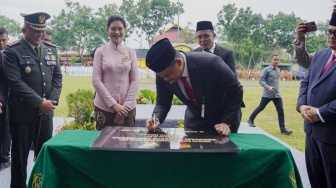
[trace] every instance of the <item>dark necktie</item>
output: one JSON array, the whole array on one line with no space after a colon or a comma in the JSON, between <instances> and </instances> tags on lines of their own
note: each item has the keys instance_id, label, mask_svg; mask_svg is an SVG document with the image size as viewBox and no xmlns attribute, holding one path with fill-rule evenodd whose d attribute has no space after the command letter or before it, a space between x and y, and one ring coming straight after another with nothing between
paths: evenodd
<instances>
[{"instance_id":1,"label":"dark necktie","mask_svg":"<svg viewBox=\"0 0 336 188\"><path fill-rule=\"evenodd\" d=\"M204 50L205 52L212 53L210 50Z\"/></svg>"},{"instance_id":2,"label":"dark necktie","mask_svg":"<svg viewBox=\"0 0 336 188\"><path fill-rule=\"evenodd\" d=\"M36 45L34 49L34 50L39 60L40 57L39 50L39 49Z\"/></svg>"},{"instance_id":3,"label":"dark necktie","mask_svg":"<svg viewBox=\"0 0 336 188\"><path fill-rule=\"evenodd\" d=\"M188 97L191 102L196 106L197 106L197 102L194 95L193 91L189 84L187 83L186 78L188 78L183 76L180 78L183 84Z\"/></svg>"},{"instance_id":4,"label":"dark necktie","mask_svg":"<svg viewBox=\"0 0 336 188\"><path fill-rule=\"evenodd\" d=\"M335 53L333 53L331 59L325 67L322 72L322 75L327 71L334 62L335 60Z\"/></svg>"}]
</instances>

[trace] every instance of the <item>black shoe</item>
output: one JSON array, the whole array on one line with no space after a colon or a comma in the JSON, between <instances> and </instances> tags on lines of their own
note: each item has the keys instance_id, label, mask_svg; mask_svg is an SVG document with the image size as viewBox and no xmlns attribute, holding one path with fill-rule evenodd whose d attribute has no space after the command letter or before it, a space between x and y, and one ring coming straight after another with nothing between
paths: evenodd
<instances>
[{"instance_id":1,"label":"black shoe","mask_svg":"<svg viewBox=\"0 0 336 188\"><path fill-rule=\"evenodd\" d=\"M5 169L10 167L11 165L11 163L9 162L4 162L6 163L1 163L0 171L4 170Z\"/></svg>"},{"instance_id":2,"label":"black shoe","mask_svg":"<svg viewBox=\"0 0 336 188\"><path fill-rule=\"evenodd\" d=\"M247 122L250 127L256 127L256 125L249 119L248 118Z\"/></svg>"},{"instance_id":3,"label":"black shoe","mask_svg":"<svg viewBox=\"0 0 336 188\"><path fill-rule=\"evenodd\" d=\"M288 135L289 135L294 131L288 130L285 128L284 127L281 131L281 134Z\"/></svg>"}]
</instances>

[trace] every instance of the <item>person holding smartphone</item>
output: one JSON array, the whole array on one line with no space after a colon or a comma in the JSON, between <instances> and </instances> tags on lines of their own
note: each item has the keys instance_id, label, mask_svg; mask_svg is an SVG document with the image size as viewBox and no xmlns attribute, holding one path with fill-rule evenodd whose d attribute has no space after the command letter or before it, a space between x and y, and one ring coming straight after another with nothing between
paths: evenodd
<instances>
[{"instance_id":1,"label":"person holding smartphone","mask_svg":"<svg viewBox=\"0 0 336 188\"><path fill-rule=\"evenodd\" d=\"M307 29L308 24L304 22L300 22L296 27L296 34L295 38L292 43L292 45L294 49L294 53L293 57L294 61L298 63L301 66L307 69L310 67L311 61L314 56L315 56L316 52L310 53L307 52L306 45L305 36L307 32L310 32L315 31L317 30L313 30ZM333 7L333 12L336 12L336 4L334 4Z\"/></svg>"}]
</instances>

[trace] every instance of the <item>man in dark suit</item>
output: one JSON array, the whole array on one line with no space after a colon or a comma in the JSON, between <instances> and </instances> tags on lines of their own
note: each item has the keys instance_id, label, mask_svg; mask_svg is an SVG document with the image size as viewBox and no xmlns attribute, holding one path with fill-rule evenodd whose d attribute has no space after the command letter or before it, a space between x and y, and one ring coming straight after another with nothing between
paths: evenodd
<instances>
[{"instance_id":1,"label":"man in dark suit","mask_svg":"<svg viewBox=\"0 0 336 188\"><path fill-rule=\"evenodd\" d=\"M3 51L7 45L8 43L8 33L6 29L4 28L0 28L0 143L1 151L0 149L1 154L0 156L1 162L0 171L1 171L9 167L10 167L10 154L11 140L9 127L6 110L7 97L8 93L8 87L5 81L4 74L2 68L2 55Z\"/></svg>"},{"instance_id":2,"label":"man in dark suit","mask_svg":"<svg viewBox=\"0 0 336 188\"><path fill-rule=\"evenodd\" d=\"M196 32L196 37L200 46L194 50L192 51L197 52L209 52L214 54L222 58L225 63L229 66L233 73L235 73L235 61L233 55L233 51L229 49L220 46L214 42L215 38L216 38L216 34L213 27L212 22L208 21L200 21L197 23Z\"/></svg>"},{"instance_id":3,"label":"man in dark suit","mask_svg":"<svg viewBox=\"0 0 336 188\"><path fill-rule=\"evenodd\" d=\"M236 69L235 61L233 55L233 51L229 49L220 46L214 42L214 41L216 37L216 33L214 32L214 28L211 21L200 21L197 23L196 32L196 37L200 46L194 50L192 51L197 52L205 52L212 53L222 58L223 61L227 64L234 74L236 74L236 72L235 67ZM241 121L242 116L242 112L240 108L238 115L239 121ZM243 101L242 102L241 107L245 107L245 105Z\"/></svg>"},{"instance_id":4,"label":"man in dark suit","mask_svg":"<svg viewBox=\"0 0 336 188\"><path fill-rule=\"evenodd\" d=\"M187 105L184 122L185 128L195 128L205 130L216 131L222 135L228 135L232 132L237 132L240 123L237 116L242 100L243 88L228 66L223 61L220 57L209 53L195 52L180 52L175 50L167 38L159 41L152 46L148 52L146 58L146 65L156 73L157 102L152 115L158 119L151 118L146 121L146 127L151 130L161 124L165 119L171 107L172 100L174 94ZM225 96L231 99L228 101L224 100Z\"/></svg>"},{"instance_id":5,"label":"man in dark suit","mask_svg":"<svg viewBox=\"0 0 336 188\"><path fill-rule=\"evenodd\" d=\"M335 140L336 132L336 65L335 61L336 41L336 13L334 12L331 19L327 31L326 29L327 41L330 47L319 51L318 51L312 59L311 64L305 77L301 83L300 91L297 104L297 109L301 114L304 120L304 130L306 134L306 146L305 153L308 175L312 188L319 187L336 187L336 138Z\"/></svg>"},{"instance_id":6,"label":"man in dark suit","mask_svg":"<svg viewBox=\"0 0 336 188\"><path fill-rule=\"evenodd\" d=\"M12 140L11 181L11 187L26 187L27 172L27 161L30 147L32 142L34 143L34 153L36 158L43 144L52 137L53 123L53 113L60 95L62 86L62 76L57 54L57 48L51 44L42 42L46 27L46 20L50 18L49 14L42 12L32 14L20 14L24 17L23 38L7 46L3 54L3 66L4 74L10 90L8 101L9 117Z\"/></svg>"}]
</instances>

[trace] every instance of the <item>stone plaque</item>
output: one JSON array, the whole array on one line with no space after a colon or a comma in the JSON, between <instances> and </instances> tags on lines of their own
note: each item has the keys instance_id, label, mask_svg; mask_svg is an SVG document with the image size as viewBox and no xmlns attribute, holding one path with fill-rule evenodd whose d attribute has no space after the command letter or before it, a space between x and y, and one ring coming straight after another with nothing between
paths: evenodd
<instances>
[{"instance_id":1,"label":"stone plaque","mask_svg":"<svg viewBox=\"0 0 336 188\"><path fill-rule=\"evenodd\" d=\"M148 132L146 128L142 127L118 127L106 126L91 146L91 149L96 150L109 150L140 151L174 152L236 152L241 151L239 147L231 141L228 137L219 135L215 133L201 130L197 130L178 128L166 128L158 129L154 132Z\"/></svg>"}]
</instances>

